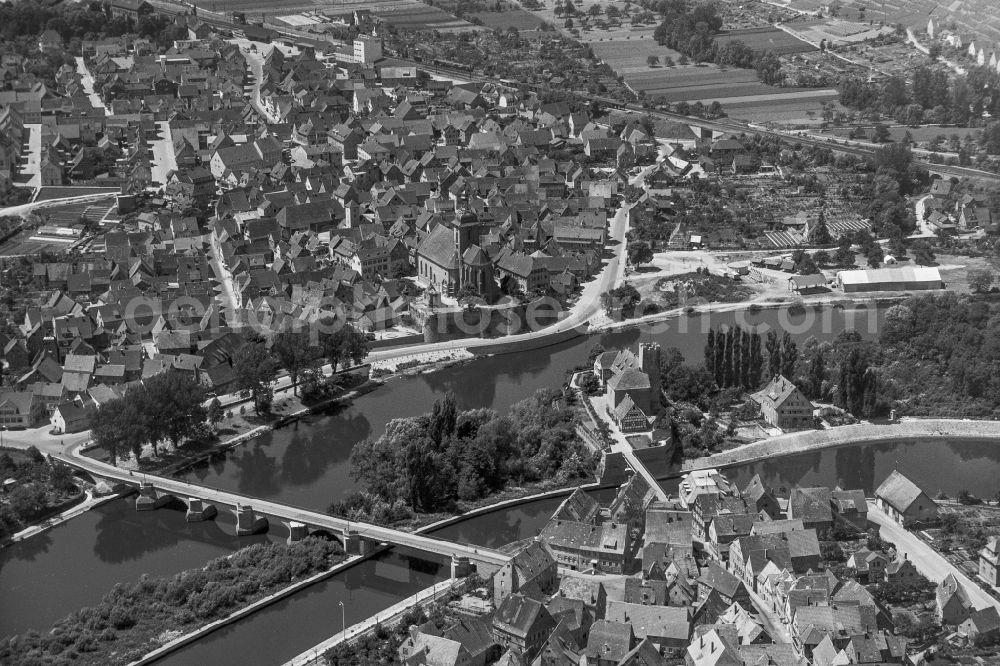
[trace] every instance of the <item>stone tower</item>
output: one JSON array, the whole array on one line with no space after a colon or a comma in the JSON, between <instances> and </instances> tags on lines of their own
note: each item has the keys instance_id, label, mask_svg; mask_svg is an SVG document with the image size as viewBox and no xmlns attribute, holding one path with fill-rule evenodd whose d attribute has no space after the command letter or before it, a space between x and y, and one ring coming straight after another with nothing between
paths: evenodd
<instances>
[{"instance_id":1,"label":"stone tower","mask_svg":"<svg viewBox=\"0 0 1000 666\"><path fill-rule=\"evenodd\" d=\"M652 413L648 416L653 416L659 411L660 401L660 345L656 343L640 343L639 348L639 359L640 369L648 376L650 384L650 405Z\"/></svg>"},{"instance_id":2,"label":"stone tower","mask_svg":"<svg viewBox=\"0 0 1000 666\"><path fill-rule=\"evenodd\" d=\"M471 245L479 243L480 229L478 217L473 211L466 209L460 209L457 213L454 224L455 240L455 246L460 258L465 252Z\"/></svg>"}]
</instances>

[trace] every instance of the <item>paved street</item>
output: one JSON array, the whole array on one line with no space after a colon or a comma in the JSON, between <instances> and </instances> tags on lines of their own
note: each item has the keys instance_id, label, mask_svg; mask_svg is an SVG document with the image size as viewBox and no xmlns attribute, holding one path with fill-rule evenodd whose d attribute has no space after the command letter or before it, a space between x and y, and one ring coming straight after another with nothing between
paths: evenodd
<instances>
[{"instance_id":1,"label":"paved street","mask_svg":"<svg viewBox=\"0 0 1000 666\"><path fill-rule=\"evenodd\" d=\"M868 502L868 519L879 526L882 538L895 544L898 551L910 559L919 571L934 583L939 583L950 574L954 574L961 584L963 584L973 604L979 609L992 605L1000 611L1000 601L987 593L968 577L926 543L894 521L872 502Z\"/></svg>"},{"instance_id":2,"label":"paved street","mask_svg":"<svg viewBox=\"0 0 1000 666\"><path fill-rule=\"evenodd\" d=\"M15 179L15 185L26 187L37 188L41 186L40 164L41 160L41 134L42 126L38 124L24 124L25 129L29 132L27 144L26 160L19 167L20 178Z\"/></svg>"},{"instance_id":3,"label":"paved street","mask_svg":"<svg viewBox=\"0 0 1000 666\"><path fill-rule=\"evenodd\" d=\"M210 243L210 249L209 260L216 277L218 284L217 302L221 302L221 318L232 327L237 323L236 315L237 301L233 284L232 275L224 267L216 246Z\"/></svg>"},{"instance_id":4,"label":"paved street","mask_svg":"<svg viewBox=\"0 0 1000 666\"><path fill-rule=\"evenodd\" d=\"M166 185L168 173L177 169L176 157L174 152L171 128L168 121L160 121L156 123L158 130L157 137L150 141L153 157L151 165L152 175L152 181L161 185Z\"/></svg>"},{"instance_id":5,"label":"paved street","mask_svg":"<svg viewBox=\"0 0 1000 666\"><path fill-rule=\"evenodd\" d=\"M96 109L102 109L106 115L111 115L110 110L106 108L99 95L95 93L94 84L94 80L86 65L83 56L76 56L76 68L77 72L81 77L84 90L91 102L92 106Z\"/></svg>"}]
</instances>

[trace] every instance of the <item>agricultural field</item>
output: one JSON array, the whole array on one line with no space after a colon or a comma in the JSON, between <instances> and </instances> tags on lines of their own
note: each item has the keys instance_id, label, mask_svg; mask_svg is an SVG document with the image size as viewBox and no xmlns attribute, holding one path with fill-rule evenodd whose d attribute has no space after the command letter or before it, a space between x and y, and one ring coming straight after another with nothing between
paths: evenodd
<instances>
[{"instance_id":1,"label":"agricultural field","mask_svg":"<svg viewBox=\"0 0 1000 666\"><path fill-rule=\"evenodd\" d=\"M198 5L199 9L213 12L226 13L237 11L249 14L274 15L281 14L293 14L301 12L321 10L328 7L339 11L339 6L332 3L314 2L310 0L283 0L279 3L272 0L199 0ZM348 8L343 11L350 11Z\"/></svg>"},{"instance_id":2,"label":"agricultural field","mask_svg":"<svg viewBox=\"0 0 1000 666\"><path fill-rule=\"evenodd\" d=\"M685 66L647 68L642 72L625 73L626 81L637 90L644 90L648 96L662 96L669 102L719 99L772 93L774 89L757 81L754 70L730 69L722 69L713 65L689 65Z\"/></svg>"},{"instance_id":3,"label":"agricultural field","mask_svg":"<svg viewBox=\"0 0 1000 666\"><path fill-rule=\"evenodd\" d=\"M469 17L474 17L483 23L487 28L505 30L513 27L522 33L536 30L544 21L536 15L514 6L511 6L499 12L487 11L465 14Z\"/></svg>"},{"instance_id":4,"label":"agricultural field","mask_svg":"<svg viewBox=\"0 0 1000 666\"><path fill-rule=\"evenodd\" d=\"M74 186L46 186L40 188L37 196L35 200L40 202L64 198L106 193L110 195L120 192L120 188L116 187ZM82 205L86 207L87 203Z\"/></svg>"},{"instance_id":5,"label":"agricultural field","mask_svg":"<svg viewBox=\"0 0 1000 666\"><path fill-rule=\"evenodd\" d=\"M716 35L715 40L720 47L731 41L740 40L754 51L770 51L779 56L808 52L816 50L815 46L799 39L784 31L773 27L734 30Z\"/></svg>"},{"instance_id":6,"label":"agricultural field","mask_svg":"<svg viewBox=\"0 0 1000 666\"><path fill-rule=\"evenodd\" d=\"M600 41L586 42L597 57L607 63L615 72L624 76L629 80L629 75L639 72L645 73L659 71L649 67L648 56L652 55L658 57L662 61L664 57L670 57L676 62L681 54L666 47L658 45L651 37L651 32L648 38L641 37L629 39L620 39L612 41Z\"/></svg>"},{"instance_id":7,"label":"agricultural field","mask_svg":"<svg viewBox=\"0 0 1000 666\"><path fill-rule=\"evenodd\" d=\"M813 124L819 125L823 122L822 108L824 103L834 102L834 110L847 111L833 100L837 99L835 92L804 98L790 91L779 99L770 101L752 100L741 102L730 100L720 100L727 115L736 119L761 123L770 122L808 125Z\"/></svg>"},{"instance_id":8,"label":"agricultural field","mask_svg":"<svg viewBox=\"0 0 1000 666\"><path fill-rule=\"evenodd\" d=\"M372 12L384 21L400 29L423 30L436 30L450 32L458 32L476 29L473 25L441 9L423 3L416 0L407 3L393 2L391 8L384 9L377 4L366 6L371 8Z\"/></svg>"},{"instance_id":9,"label":"agricultural field","mask_svg":"<svg viewBox=\"0 0 1000 666\"><path fill-rule=\"evenodd\" d=\"M76 239L68 239L47 238L35 236L33 230L28 230L19 233L0 246L0 257L4 257L37 254L43 251L60 252L68 249Z\"/></svg>"},{"instance_id":10,"label":"agricultural field","mask_svg":"<svg viewBox=\"0 0 1000 666\"><path fill-rule=\"evenodd\" d=\"M838 19L823 20L819 19L811 19L804 21L796 21L785 24L786 28L792 31L802 39L811 43L816 44L825 39L828 43L842 45L862 42L868 39L873 39L881 33L890 33L895 30L890 26L882 26Z\"/></svg>"}]
</instances>

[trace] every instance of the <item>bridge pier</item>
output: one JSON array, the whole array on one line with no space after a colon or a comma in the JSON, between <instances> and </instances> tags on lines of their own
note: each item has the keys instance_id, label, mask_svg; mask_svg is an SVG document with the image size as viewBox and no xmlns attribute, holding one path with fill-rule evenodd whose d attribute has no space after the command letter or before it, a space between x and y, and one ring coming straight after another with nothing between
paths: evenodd
<instances>
[{"instance_id":1,"label":"bridge pier","mask_svg":"<svg viewBox=\"0 0 1000 666\"><path fill-rule=\"evenodd\" d=\"M135 507L137 511L147 511L157 509L171 502L174 498L172 495L164 493L160 495L152 484L142 483L139 489L139 494L135 501Z\"/></svg>"},{"instance_id":2,"label":"bridge pier","mask_svg":"<svg viewBox=\"0 0 1000 666\"><path fill-rule=\"evenodd\" d=\"M451 577L456 579L469 576L472 572L473 568L468 557L464 556L453 555L451 562Z\"/></svg>"},{"instance_id":3,"label":"bridge pier","mask_svg":"<svg viewBox=\"0 0 1000 666\"><path fill-rule=\"evenodd\" d=\"M192 497L188 499L188 504L185 517L187 522L197 522L211 520L217 515L217 508L211 504L206 504L199 498Z\"/></svg>"},{"instance_id":4,"label":"bridge pier","mask_svg":"<svg viewBox=\"0 0 1000 666\"><path fill-rule=\"evenodd\" d=\"M287 523L289 530L289 536L287 540L289 544L300 541L309 535L308 526L303 523L295 521L291 521Z\"/></svg>"},{"instance_id":5,"label":"bridge pier","mask_svg":"<svg viewBox=\"0 0 1000 666\"><path fill-rule=\"evenodd\" d=\"M267 518L263 516L256 516L252 506L239 504L235 511L237 519L237 536L247 536L260 533L267 531L269 524Z\"/></svg>"},{"instance_id":6,"label":"bridge pier","mask_svg":"<svg viewBox=\"0 0 1000 666\"><path fill-rule=\"evenodd\" d=\"M365 554L362 552L363 546L363 541L357 531L349 530L343 534L344 551L349 555L360 555Z\"/></svg>"}]
</instances>

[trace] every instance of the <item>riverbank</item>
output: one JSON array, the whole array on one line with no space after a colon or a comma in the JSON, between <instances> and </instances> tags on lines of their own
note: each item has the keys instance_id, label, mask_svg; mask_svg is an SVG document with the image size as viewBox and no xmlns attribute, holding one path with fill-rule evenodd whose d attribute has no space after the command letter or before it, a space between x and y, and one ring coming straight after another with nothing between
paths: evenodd
<instances>
[{"instance_id":1,"label":"riverbank","mask_svg":"<svg viewBox=\"0 0 1000 666\"><path fill-rule=\"evenodd\" d=\"M616 321L609 318L603 312L591 319L589 329L590 333L621 331L641 326L660 323L685 316L696 318L705 315L746 311L752 313L768 310L793 310L798 308L804 311L866 306L876 309L901 302L913 295L909 293L894 293L852 298L849 295L831 292L814 298L805 298L798 296L791 296L787 299L750 300L731 303L706 303L675 308L640 317Z\"/></svg>"},{"instance_id":2,"label":"riverbank","mask_svg":"<svg viewBox=\"0 0 1000 666\"><path fill-rule=\"evenodd\" d=\"M112 493L105 495L95 495L91 489L84 492L82 500L56 514L43 519L21 530L2 542L0 548L6 547L42 533L85 512L131 493L133 490L129 489L119 492Z\"/></svg>"},{"instance_id":3,"label":"riverbank","mask_svg":"<svg viewBox=\"0 0 1000 666\"><path fill-rule=\"evenodd\" d=\"M0 646L0 663L24 663L31 655L46 654L55 659L71 658L85 664L107 664L148 663L181 646L339 571L360 559L348 557L337 543L312 538L288 544L255 544L211 561L206 566L189 569L169 577L157 578L143 576L134 582L117 584L95 605L74 611L54 624L50 632L27 632Z\"/></svg>"},{"instance_id":4,"label":"riverbank","mask_svg":"<svg viewBox=\"0 0 1000 666\"><path fill-rule=\"evenodd\" d=\"M830 429L788 433L780 436L747 444L709 456L687 460L682 465L681 471L686 472L698 469L725 467L749 463L786 455L865 442L874 442L935 437L1000 440L1000 421L973 420L963 419L905 418L893 423L863 423L836 427Z\"/></svg>"},{"instance_id":5,"label":"riverbank","mask_svg":"<svg viewBox=\"0 0 1000 666\"><path fill-rule=\"evenodd\" d=\"M319 582L356 565L372 555L352 556L326 570L299 581L237 610L226 617L201 627L191 632L173 639L138 660L132 662L127 666L145 666L161 659L171 653L203 637Z\"/></svg>"}]
</instances>

